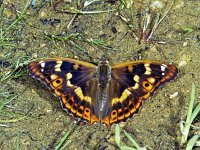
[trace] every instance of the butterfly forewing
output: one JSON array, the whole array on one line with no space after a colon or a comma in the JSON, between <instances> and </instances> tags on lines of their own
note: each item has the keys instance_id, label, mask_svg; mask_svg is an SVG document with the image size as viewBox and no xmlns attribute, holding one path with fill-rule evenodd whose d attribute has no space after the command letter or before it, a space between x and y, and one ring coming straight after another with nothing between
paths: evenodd
<instances>
[{"instance_id":1,"label":"butterfly forewing","mask_svg":"<svg viewBox=\"0 0 200 150\"><path fill-rule=\"evenodd\" d=\"M155 61L140 61L136 62L130 62L116 65L112 66L111 77L109 88L109 98L106 103L103 109L102 116L102 122L108 126L112 125L114 123L118 123L122 121L125 121L132 116L137 113L143 101L152 96L155 91L162 85L163 85L171 80L175 79L178 73L178 69L175 66L164 63L162 63Z\"/></svg>"},{"instance_id":2,"label":"butterfly forewing","mask_svg":"<svg viewBox=\"0 0 200 150\"><path fill-rule=\"evenodd\" d=\"M98 121L99 116L98 109L94 108L97 107L96 96L97 81L96 76L97 66L90 63L80 61L71 59L48 59L38 62L33 62L28 65L28 71L31 76L45 83L50 90L57 96L60 98L61 104L64 109L75 117L80 118L92 124Z\"/></svg>"}]
</instances>

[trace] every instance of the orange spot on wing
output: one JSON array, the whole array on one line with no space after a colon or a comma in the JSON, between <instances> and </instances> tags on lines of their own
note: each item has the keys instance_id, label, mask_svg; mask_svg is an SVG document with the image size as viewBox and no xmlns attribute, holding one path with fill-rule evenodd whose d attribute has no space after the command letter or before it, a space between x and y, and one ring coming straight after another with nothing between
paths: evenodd
<instances>
[{"instance_id":1,"label":"orange spot on wing","mask_svg":"<svg viewBox=\"0 0 200 150\"><path fill-rule=\"evenodd\" d=\"M77 104L75 102L74 105L70 108L72 109L70 109L72 113L76 114L77 110Z\"/></svg>"},{"instance_id":2,"label":"orange spot on wing","mask_svg":"<svg viewBox=\"0 0 200 150\"><path fill-rule=\"evenodd\" d=\"M147 79L149 83L154 84L155 82L155 78L151 77L150 77Z\"/></svg>"},{"instance_id":3,"label":"orange spot on wing","mask_svg":"<svg viewBox=\"0 0 200 150\"><path fill-rule=\"evenodd\" d=\"M56 95L56 96L60 97L63 93L62 93L57 89L55 89L54 92Z\"/></svg>"},{"instance_id":4,"label":"orange spot on wing","mask_svg":"<svg viewBox=\"0 0 200 150\"><path fill-rule=\"evenodd\" d=\"M91 112L89 108L85 108L83 115L83 118L89 122L90 122L91 117L90 116Z\"/></svg>"},{"instance_id":5,"label":"orange spot on wing","mask_svg":"<svg viewBox=\"0 0 200 150\"><path fill-rule=\"evenodd\" d=\"M136 110L140 107L142 100L143 99L139 99L135 105Z\"/></svg>"},{"instance_id":6,"label":"orange spot on wing","mask_svg":"<svg viewBox=\"0 0 200 150\"><path fill-rule=\"evenodd\" d=\"M108 128L110 125L110 120L108 116L106 116L106 117L102 119L102 123L104 123Z\"/></svg>"},{"instance_id":7,"label":"orange spot on wing","mask_svg":"<svg viewBox=\"0 0 200 150\"><path fill-rule=\"evenodd\" d=\"M146 91L148 92L143 96L141 96L145 99L149 98L150 96L150 92Z\"/></svg>"},{"instance_id":8,"label":"orange spot on wing","mask_svg":"<svg viewBox=\"0 0 200 150\"><path fill-rule=\"evenodd\" d=\"M78 70L79 66L79 64L75 63L73 66L74 70Z\"/></svg>"},{"instance_id":9,"label":"orange spot on wing","mask_svg":"<svg viewBox=\"0 0 200 150\"><path fill-rule=\"evenodd\" d=\"M118 115L117 110L114 110L111 112L110 123L111 124L115 122L117 122L118 118L117 119Z\"/></svg>"},{"instance_id":10,"label":"orange spot on wing","mask_svg":"<svg viewBox=\"0 0 200 150\"><path fill-rule=\"evenodd\" d=\"M99 122L99 120L94 114L93 116L92 114L90 123L92 124L96 122Z\"/></svg>"},{"instance_id":11,"label":"orange spot on wing","mask_svg":"<svg viewBox=\"0 0 200 150\"><path fill-rule=\"evenodd\" d=\"M130 111L127 106L126 108L125 106L124 110L124 114L125 118L128 118L130 115Z\"/></svg>"},{"instance_id":12,"label":"orange spot on wing","mask_svg":"<svg viewBox=\"0 0 200 150\"><path fill-rule=\"evenodd\" d=\"M61 99L63 104L66 104L67 102L66 98L62 97L62 99Z\"/></svg>"},{"instance_id":13,"label":"orange spot on wing","mask_svg":"<svg viewBox=\"0 0 200 150\"><path fill-rule=\"evenodd\" d=\"M82 118L84 110L84 107L82 106L81 105L77 111L76 115Z\"/></svg>"},{"instance_id":14,"label":"orange spot on wing","mask_svg":"<svg viewBox=\"0 0 200 150\"><path fill-rule=\"evenodd\" d=\"M118 109L118 120L123 120L124 118L124 114L122 109Z\"/></svg>"},{"instance_id":15,"label":"orange spot on wing","mask_svg":"<svg viewBox=\"0 0 200 150\"><path fill-rule=\"evenodd\" d=\"M55 88L59 87L63 82L63 79L62 78L59 78L55 79L55 80L51 82L51 85Z\"/></svg>"},{"instance_id":16,"label":"orange spot on wing","mask_svg":"<svg viewBox=\"0 0 200 150\"><path fill-rule=\"evenodd\" d=\"M65 105L68 109L70 109L74 103L74 98L71 96L68 98L63 97L67 100L65 101L67 101Z\"/></svg>"},{"instance_id":17,"label":"orange spot on wing","mask_svg":"<svg viewBox=\"0 0 200 150\"><path fill-rule=\"evenodd\" d=\"M133 114L136 110L136 109L132 101L134 101L134 99L130 100L129 101L129 108L131 113Z\"/></svg>"},{"instance_id":18,"label":"orange spot on wing","mask_svg":"<svg viewBox=\"0 0 200 150\"><path fill-rule=\"evenodd\" d=\"M141 84L143 84L143 86L147 91L152 92L153 92L154 88L155 89L153 85L150 83L146 81L145 81Z\"/></svg>"}]
</instances>

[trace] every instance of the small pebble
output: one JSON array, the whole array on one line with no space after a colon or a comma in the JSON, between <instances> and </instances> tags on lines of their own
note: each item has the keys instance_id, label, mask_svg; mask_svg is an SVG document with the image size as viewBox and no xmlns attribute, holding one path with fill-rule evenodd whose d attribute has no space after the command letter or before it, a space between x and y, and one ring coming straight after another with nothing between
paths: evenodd
<instances>
[{"instance_id":1,"label":"small pebble","mask_svg":"<svg viewBox=\"0 0 200 150\"><path fill-rule=\"evenodd\" d=\"M119 124L120 128L124 128L124 127L126 123L127 122L122 122Z\"/></svg>"},{"instance_id":2,"label":"small pebble","mask_svg":"<svg viewBox=\"0 0 200 150\"><path fill-rule=\"evenodd\" d=\"M163 7L163 3L160 1L154 1L151 5L150 7L153 9L162 9Z\"/></svg>"},{"instance_id":3,"label":"small pebble","mask_svg":"<svg viewBox=\"0 0 200 150\"><path fill-rule=\"evenodd\" d=\"M169 98L172 99L176 97L177 97L178 93L179 92L174 92L176 93L171 94Z\"/></svg>"},{"instance_id":4,"label":"small pebble","mask_svg":"<svg viewBox=\"0 0 200 150\"><path fill-rule=\"evenodd\" d=\"M188 63L184 60L180 61L180 63L178 65L178 67L181 67L186 65Z\"/></svg>"},{"instance_id":5,"label":"small pebble","mask_svg":"<svg viewBox=\"0 0 200 150\"><path fill-rule=\"evenodd\" d=\"M183 46L187 46L188 44L188 42L184 42L183 45Z\"/></svg>"},{"instance_id":6,"label":"small pebble","mask_svg":"<svg viewBox=\"0 0 200 150\"><path fill-rule=\"evenodd\" d=\"M47 114L48 113L52 112L52 110L46 110Z\"/></svg>"},{"instance_id":7,"label":"small pebble","mask_svg":"<svg viewBox=\"0 0 200 150\"><path fill-rule=\"evenodd\" d=\"M40 17L42 18L47 17L47 13L45 11L41 11L39 14Z\"/></svg>"}]
</instances>

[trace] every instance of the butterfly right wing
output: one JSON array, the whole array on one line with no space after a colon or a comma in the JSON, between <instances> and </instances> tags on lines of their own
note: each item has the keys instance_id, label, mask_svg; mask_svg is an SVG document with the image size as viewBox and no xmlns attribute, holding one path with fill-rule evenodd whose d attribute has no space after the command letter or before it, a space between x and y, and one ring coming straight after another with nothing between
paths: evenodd
<instances>
[{"instance_id":1,"label":"butterfly right wing","mask_svg":"<svg viewBox=\"0 0 200 150\"><path fill-rule=\"evenodd\" d=\"M123 63L112 66L111 77L112 75L109 85L109 95L102 112L102 122L108 126L110 126L115 123L124 122L138 112L140 109L143 101L151 97L158 88L168 82L175 79L178 73L178 69L174 66L163 62L151 61L135 61L133 62Z\"/></svg>"}]
</instances>

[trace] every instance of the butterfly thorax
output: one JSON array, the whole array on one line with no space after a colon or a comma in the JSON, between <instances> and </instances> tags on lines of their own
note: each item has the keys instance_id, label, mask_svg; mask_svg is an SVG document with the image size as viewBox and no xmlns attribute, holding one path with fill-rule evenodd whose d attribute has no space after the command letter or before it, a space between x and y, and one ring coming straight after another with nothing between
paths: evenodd
<instances>
[{"instance_id":1,"label":"butterfly thorax","mask_svg":"<svg viewBox=\"0 0 200 150\"><path fill-rule=\"evenodd\" d=\"M100 61L98 67L98 81L100 88L106 88L106 85L107 87L109 81L111 77L110 76L111 68L108 61L103 59L103 60Z\"/></svg>"}]
</instances>

